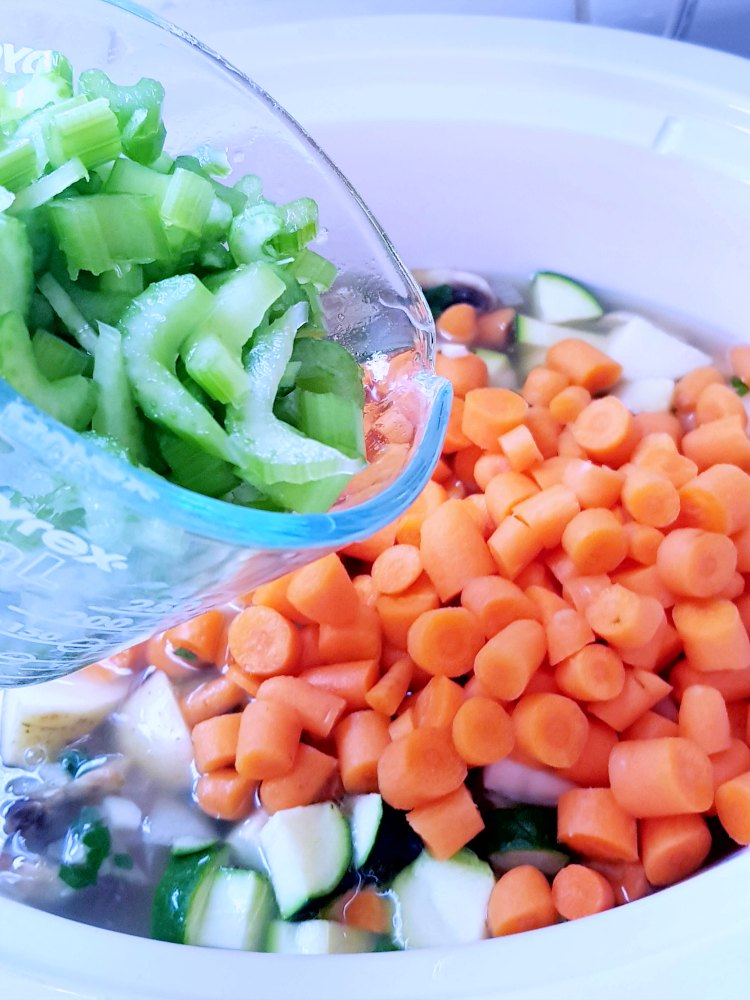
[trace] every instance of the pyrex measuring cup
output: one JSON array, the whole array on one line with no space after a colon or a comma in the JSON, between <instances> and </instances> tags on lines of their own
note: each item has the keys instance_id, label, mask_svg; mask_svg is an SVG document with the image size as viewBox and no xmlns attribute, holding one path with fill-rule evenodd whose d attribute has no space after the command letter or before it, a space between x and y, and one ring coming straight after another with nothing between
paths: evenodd
<instances>
[{"instance_id":1,"label":"pyrex measuring cup","mask_svg":"<svg viewBox=\"0 0 750 1000\"><path fill-rule=\"evenodd\" d=\"M399 406L405 429L401 445L385 445L375 432L368 439L370 463L329 514L301 515L249 510L186 491L149 472L131 467L99 446L46 417L0 380L0 687L54 678L107 655L356 538L365 537L395 518L418 495L436 459L449 407L450 388L432 373L433 327L425 302L388 241L350 186L298 125L261 89L190 37L126 2L103 0L3 0L0 9L0 75L34 72L56 50L66 54L77 72L98 67L122 84L150 75L164 83L168 150L188 152L205 143L227 150L234 177L250 172L259 174L270 197L279 202L303 195L317 199L324 232L316 245L338 267L339 277L323 301L331 334L366 363L375 411Z\"/></svg>"}]
</instances>

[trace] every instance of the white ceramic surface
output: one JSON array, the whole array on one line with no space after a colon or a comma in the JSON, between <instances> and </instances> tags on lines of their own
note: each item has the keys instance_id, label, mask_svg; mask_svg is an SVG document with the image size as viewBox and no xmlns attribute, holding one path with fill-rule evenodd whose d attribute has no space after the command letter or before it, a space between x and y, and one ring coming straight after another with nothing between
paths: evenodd
<instances>
[{"instance_id":1,"label":"white ceramic surface","mask_svg":"<svg viewBox=\"0 0 750 1000\"><path fill-rule=\"evenodd\" d=\"M561 270L664 307L723 336L747 337L750 230L750 63L645 37L568 26L474 18L382 19L307 24L214 35L213 41L290 108L348 173L410 264L452 264L522 274L540 265ZM630 1000L634 996L672 1000L746 1000L748 977L750 852L669 890L596 918L458 950L295 960L184 948L108 934L0 901L0 998L11 1000L353 1000Z\"/></svg>"}]
</instances>

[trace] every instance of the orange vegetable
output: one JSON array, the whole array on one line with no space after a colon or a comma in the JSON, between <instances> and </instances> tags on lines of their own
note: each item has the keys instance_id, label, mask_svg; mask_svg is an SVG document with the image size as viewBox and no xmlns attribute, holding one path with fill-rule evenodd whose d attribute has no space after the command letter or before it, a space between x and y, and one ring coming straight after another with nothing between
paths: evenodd
<instances>
[{"instance_id":1,"label":"orange vegetable","mask_svg":"<svg viewBox=\"0 0 750 1000\"><path fill-rule=\"evenodd\" d=\"M529 429L524 425L520 425L499 436L499 445L503 454L507 459L512 470L522 472L531 468L543 460L542 454L537 446L536 442Z\"/></svg>"},{"instance_id":2,"label":"orange vegetable","mask_svg":"<svg viewBox=\"0 0 750 1000\"><path fill-rule=\"evenodd\" d=\"M516 578L541 552L543 544L536 531L514 516L508 516L499 525L487 541L488 546L494 560L501 573L510 579Z\"/></svg>"},{"instance_id":3,"label":"orange vegetable","mask_svg":"<svg viewBox=\"0 0 750 1000\"><path fill-rule=\"evenodd\" d=\"M452 454L470 446L471 443L462 430L464 403L462 398L455 396L452 401L450 414L443 441L442 452L444 456Z\"/></svg>"},{"instance_id":4,"label":"orange vegetable","mask_svg":"<svg viewBox=\"0 0 750 1000\"><path fill-rule=\"evenodd\" d=\"M469 345L473 342L476 334L477 312L473 306L467 303L457 303L447 307L440 315L436 323L436 327L441 334L454 342Z\"/></svg>"},{"instance_id":5,"label":"orange vegetable","mask_svg":"<svg viewBox=\"0 0 750 1000\"><path fill-rule=\"evenodd\" d=\"M671 692L671 687L667 681L650 671L639 669L626 670L624 684L621 693L610 700L593 702L587 707L590 713L603 721L617 731L621 732L628 728L643 714L657 704Z\"/></svg>"},{"instance_id":6,"label":"orange vegetable","mask_svg":"<svg viewBox=\"0 0 750 1000\"><path fill-rule=\"evenodd\" d=\"M524 419L524 423L531 433L538 448L544 459L548 459L559 454L563 453L559 445L562 427L552 416L548 408L540 406L532 406L527 411Z\"/></svg>"},{"instance_id":7,"label":"orange vegetable","mask_svg":"<svg viewBox=\"0 0 750 1000\"><path fill-rule=\"evenodd\" d=\"M387 716L392 716L396 711L406 695L411 683L414 665L412 660L407 656L402 656L393 663L382 676L365 694L365 700L370 708Z\"/></svg>"},{"instance_id":8,"label":"orange vegetable","mask_svg":"<svg viewBox=\"0 0 750 1000\"><path fill-rule=\"evenodd\" d=\"M605 701L616 698L622 691L625 683L625 671L621 657L610 647L592 642L560 662L555 671L555 680L563 693L580 701Z\"/></svg>"},{"instance_id":9,"label":"orange vegetable","mask_svg":"<svg viewBox=\"0 0 750 1000\"><path fill-rule=\"evenodd\" d=\"M644 412L633 416L638 436L642 438L655 433L668 435L676 443L680 442L683 434L680 420L674 413L663 411L656 412Z\"/></svg>"},{"instance_id":10,"label":"orange vegetable","mask_svg":"<svg viewBox=\"0 0 750 1000\"><path fill-rule=\"evenodd\" d=\"M619 500L624 480L623 472L579 458L569 459L563 475L563 483L575 494L582 509L595 508L611 508Z\"/></svg>"},{"instance_id":11,"label":"orange vegetable","mask_svg":"<svg viewBox=\"0 0 750 1000\"><path fill-rule=\"evenodd\" d=\"M703 671L726 670L741 670L750 667L750 639L735 604L730 601L721 599L710 601L687 601L676 604L673 610L674 625L683 643L686 657L693 668Z\"/></svg>"},{"instance_id":12,"label":"orange vegetable","mask_svg":"<svg viewBox=\"0 0 750 1000\"><path fill-rule=\"evenodd\" d=\"M572 575L563 581L563 597L580 612L584 612L586 608L595 598L603 590L611 585L612 581L607 574L596 574L592 575Z\"/></svg>"},{"instance_id":13,"label":"orange vegetable","mask_svg":"<svg viewBox=\"0 0 750 1000\"><path fill-rule=\"evenodd\" d=\"M414 663L431 674L452 677L461 676L471 669L475 656L483 645L484 637L480 622L470 611L462 607L445 607L425 612L410 626L407 638L407 650Z\"/></svg>"},{"instance_id":14,"label":"orange vegetable","mask_svg":"<svg viewBox=\"0 0 750 1000\"><path fill-rule=\"evenodd\" d=\"M453 466L456 477L466 486L476 490L477 486L474 477L474 469L479 458L484 454L483 450L473 445L469 445L455 452L453 459Z\"/></svg>"},{"instance_id":15,"label":"orange vegetable","mask_svg":"<svg viewBox=\"0 0 750 1000\"><path fill-rule=\"evenodd\" d=\"M732 738L727 749L710 756L712 770L714 791L726 782L750 770L750 748L743 739Z\"/></svg>"},{"instance_id":16,"label":"orange vegetable","mask_svg":"<svg viewBox=\"0 0 750 1000\"><path fill-rule=\"evenodd\" d=\"M223 675L199 685L187 694L182 703L182 711L188 725L192 727L207 719L227 713L240 706L246 699L244 691L227 676Z\"/></svg>"},{"instance_id":17,"label":"orange vegetable","mask_svg":"<svg viewBox=\"0 0 750 1000\"><path fill-rule=\"evenodd\" d=\"M383 633L381 629L378 611L382 598L377 598L375 609L359 603L354 619L346 625L336 626L325 624L321 625L318 638L318 655L322 663L332 663L363 659L379 659L382 651Z\"/></svg>"},{"instance_id":18,"label":"orange vegetable","mask_svg":"<svg viewBox=\"0 0 750 1000\"><path fill-rule=\"evenodd\" d=\"M638 862L617 862L596 860L591 862L591 866L597 870L607 878L614 892L616 905L620 905L638 900L652 893L652 888L647 879L642 864Z\"/></svg>"},{"instance_id":19,"label":"orange vegetable","mask_svg":"<svg viewBox=\"0 0 750 1000\"><path fill-rule=\"evenodd\" d=\"M264 779L260 784L259 795L261 805L268 813L327 800L335 795L335 781L337 774L337 763L336 759L306 744L299 744L291 771L281 777Z\"/></svg>"},{"instance_id":20,"label":"orange vegetable","mask_svg":"<svg viewBox=\"0 0 750 1000\"><path fill-rule=\"evenodd\" d=\"M621 648L638 647L646 644L654 637L665 618L663 607L656 598L640 595L618 584L605 588L586 608L585 615L593 631L602 638Z\"/></svg>"},{"instance_id":21,"label":"orange vegetable","mask_svg":"<svg viewBox=\"0 0 750 1000\"><path fill-rule=\"evenodd\" d=\"M477 337L476 341L478 345L501 350L507 346L515 320L515 310L507 307L502 307L479 315L477 322Z\"/></svg>"},{"instance_id":22,"label":"orange vegetable","mask_svg":"<svg viewBox=\"0 0 750 1000\"><path fill-rule=\"evenodd\" d=\"M377 768L380 756L390 742L388 717L371 710L364 710L351 713L338 724L334 732L340 771L344 790L351 794L378 792Z\"/></svg>"},{"instance_id":23,"label":"orange vegetable","mask_svg":"<svg viewBox=\"0 0 750 1000\"><path fill-rule=\"evenodd\" d=\"M476 654L474 665L475 675L486 690L499 700L514 700L524 692L532 676L546 657L546 635L543 626L536 620L518 620L512 622L490 639Z\"/></svg>"},{"instance_id":24,"label":"orange vegetable","mask_svg":"<svg viewBox=\"0 0 750 1000\"><path fill-rule=\"evenodd\" d=\"M628 461L637 443L638 435L633 416L615 396L607 396L592 401L579 415L571 426L574 439L590 458L616 468Z\"/></svg>"},{"instance_id":25,"label":"orange vegetable","mask_svg":"<svg viewBox=\"0 0 750 1000\"><path fill-rule=\"evenodd\" d=\"M745 528L750 521L750 475L735 466L727 464L715 464L685 483L680 489L681 511L680 521L682 525L733 535Z\"/></svg>"},{"instance_id":26,"label":"orange vegetable","mask_svg":"<svg viewBox=\"0 0 750 1000\"><path fill-rule=\"evenodd\" d=\"M555 612L545 623L549 661L552 666L558 664L577 653L594 641L594 635L585 617L577 610L568 607Z\"/></svg>"},{"instance_id":27,"label":"orange vegetable","mask_svg":"<svg viewBox=\"0 0 750 1000\"><path fill-rule=\"evenodd\" d=\"M735 571L737 556L732 540L724 535L695 528L681 528L673 531L664 539L657 553L656 566L665 585L675 594L691 597L712 597L719 593L727 586Z\"/></svg>"},{"instance_id":28,"label":"orange vegetable","mask_svg":"<svg viewBox=\"0 0 750 1000\"><path fill-rule=\"evenodd\" d=\"M193 728L192 737L196 768L201 773L205 773L229 766L234 765L240 725L240 713L216 716L200 722Z\"/></svg>"},{"instance_id":29,"label":"orange vegetable","mask_svg":"<svg viewBox=\"0 0 750 1000\"><path fill-rule=\"evenodd\" d=\"M717 688L728 703L750 698L750 668L739 670L730 669L706 671L695 667L686 660L681 660L670 670L669 679L673 686L675 695L679 699L690 684L704 684Z\"/></svg>"},{"instance_id":30,"label":"orange vegetable","mask_svg":"<svg viewBox=\"0 0 750 1000\"><path fill-rule=\"evenodd\" d=\"M414 698L414 719L417 726L435 728L451 727L456 713L465 700L464 688L447 677L439 675L431 678L425 686Z\"/></svg>"},{"instance_id":31,"label":"orange vegetable","mask_svg":"<svg viewBox=\"0 0 750 1000\"><path fill-rule=\"evenodd\" d=\"M689 412L694 412L699 397L704 388L712 384L724 384L724 378L717 368L710 366L705 366L694 369L676 382L673 404L678 411Z\"/></svg>"},{"instance_id":32,"label":"orange vegetable","mask_svg":"<svg viewBox=\"0 0 750 1000\"><path fill-rule=\"evenodd\" d=\"M378 593L393 594L401 593L417 581L422 572L422 562L419 548L415 546L399 544L387 549L376 558L372 566L372 581Z\"/></svg>"},{"instance_id":33,"label":"orange vegetable","mask_svg":"<svg viewBox=\"0 0 750 1000\"><path fill-rule=\"evenodd\" d=\"M664 433L648 433L638 444L632 456L632 463L638 467L666 477L678 490L695 477L698 471L696 464L680 453L673 437Z\"/></svg>"},{"instance_id":34,"label":"orange vegetable","mask_svg":"<svg viewBox=\"0 0 750 1000\"><path fill-rule=\"evenodd\" d=\"M491 637L517 619L533 618L536 614L536 609L534 604L517 584L497 576L477 576L468 582L461 592L461 604L476 616L487 638Z\"/></svg>"},{"instance_id":35,"label":"orange vegetable","mask_svg":"<svg viewBox=\"0 0 750 1000\"><path fill-rule=\"evenodd\" d=\"M244 670L262 677L295 672L298 666L300 646L297 628L278 612L269 607L258 605L245 608L230 623L228 634L229 650L236 663Z\"/></svg>"},{"instance_id":36,"label":"orange vegetable","mask_svg":"<svg viewBox=\"0 0 750 1000\"><path fill-rule=\"evenodd\" d=\"M297 711L287 704L273 700L257 699L246 706L242 714L236 749L236 768L243 777L254 780L279 777L289 772L294 763L300 740L302 721Z\"/></svg>"},{"instance_id":37,"label":"orange vegetable","mask_svg":"<svg viewBox=\"0 0 750 1000\"><path fill-rule=\"evenodd\" d=\"M387 641L402 649L406 648L408 632L414 621L424 612L439 608L440 600L434 586L425 574L405 591L398 595L381 595L376 602L376 609L383 635Z\"/></svg>"},{"instance_id":38,"label":"orange vegetable","mask_svg":"<svg viewBox=\"0 0 750 1000\"><path fill-rule=\"evenodd\" d=\"M565 374L543 366L538 366L530 369L520 393L530 405L548 406L553 398L569 386L569 380Z\"/></svg>"},{"instance_id":39,"label":"orange vegetable","mask_svg":"<svg viewBox=\"0 0 750 1000\"><path fill-rule=\"evenodd\" d=\"M703 389L697 399L695 410L695 421L698 426L720 419L736 415L740 420L743 426L747 425L748 418L743 404L736 392L728 386L721 384L710 384Z\"/></svg>"},{"instance_id":40,"label":"orange vegetable","mask_svg":"<svg viewBox=\"0 0 750 1000\"><path fill-rule=\"evenodd\" d=\"M603 875L591 868L578 864L571 864L560 870L556 875L552 884L552 901L559 915L567 920L578 919L611 909L615 904L615 895L610 883Z\"/></svg>"},{"instance_id":41,"label":"orange vegetable","mask_svg":"<svg viewBox=\"0 0 750 1000\"><path fill-rule=\"evenodd\" d=\"M496 525L500 525L517 504L538 492L538 487L530 477L520 472L507 471L499 473L488 482L485 488L485 494L488 511Z\"/></svg>"},{"instance_id":42,"label":"orange vegetable","mask_svg":"<svg viewBox=\"0 0 750 1000\"><path fill-rule=\"evenodd\" d=\"M738 345L731 348L728 353L732 374L739 378L747 384L750 379L750 348L743 345Z\"/></svg>"},{"instance_id":43,"label":"orange vegetable","mask_svg":"<svg viewBox=\"0 0 750 1000\"><path fill-rule=\"evenodd\" d=\"M582 386L593 394L612 387L619 379L622 372L621 366L595 347L581 340L569 338L557 342L548 350L546 361L548 367L565 374L574 385Z\"/></svg>"},{"instance_id":44,"label":"orange vegetable","mask_svg":"<svg viewBox=\"0 0 750 1000\"><path fill-rule=\"evenodd\" d=\"M524 694L514 708L512 716L515 738L520 750L546 766L563 768L572 766L582 754L587 738L589 725L586 716L575 701L562 695L551 693Z\"/></svg>"},{"instance_id":45,"label":"orange vegetable","mask_svg":"<svg viewBox=\"0 0 750 1000\"><path fill-rule=\"evenodd\" d=\"M463 432L472 442L485 449L497 450L499 436L523 422L528 406L525 399L511 390L494 387L472 389L466 393L462 428Z\"/></svg>"},{"instance_id":46,"label":"orange vegetable","mask_svg":"<svg viewBox=\"0 0 750 1000\"><path fill-rule=\"evenodd\" d=\"M608 762L611 751L618 741L618 737L614 730L597 719L590 718L587 738L580 756L571 767L556 770L560 776L584 787L609 787Z\"/></svg>"},{"instance_id":47,"label":"orange vegetable","mask_svg":"<svg viewBox=\"0 0 750 1000\"><path fill-rule=\"evenodd\" d=\"M510 471L510 466L505 457L499 454L482 451L479 458L475 462L473 473L473 479L480 490L485 491L489 483L495 476Z\"/></svg>"},{"instance_id":48,"label":"orange vegetable","mask_svg":"<svg viewBox=\"0 0 750 1000\"><path fill-rule=\"evenodd\" d=\"M448 500L426 518L422 526L420 546L421 561L441 600L446 601L457 595L471 578L492 573L495 566L482 532L461 501Z\"/></svg>"},{"instance_id":49,"label":"orange vegetable","mask_svg":"<svg viewBox=\"0 0 750 1000\"><path fill-rule=\"evenodd\" d=\"M557 920L557 914L552 898L552 891L544 875L536 868L530 865L521 865L510 870L501 876L491 893L488 908L488 925L491 936L496 937L504 936L553 925Z\"/></svg>"},{"instance_id":50,"label":"orange vegetable","mask_svg":"<svg viewBox=\"0 0 750 1000\"><path fill-rule=\"evenodd\" d=\"M410 810L425 805L454 791L463 784L467 771L466 765L454 749L449 732L443 729L418 728L393 741L383 750L378 763L378 783L381 795L388 804L398 809Z\"/></svg>"},{"instance_id":51,"label":"orange vegetable","mask_svg":"<svg viewBox=\"0 0 750 1000\"><path fill-rule=\"evenodd\" d=\"M551 415L558 423L565 425L572 423L591 401L591 393L586 389L580 386L568 386L562 390L547 404Z\"/></svg>"},{"instance_id":52,"label":"orange vegetable","mask_svg":"<svg viewBox=\"0 0 750 1000\"><path fill-rule=\"evenodd\" d=\"M621 807L636 818L705 812L713 802L713 777L710 759L695 743L682 737L667 737L652 739L623 741L612 749L609 768L612 792Z\"/></svg>"},{"instance_id":53,"label":"orange vegetable","mask_svg":"<svg viewBox=\"0 0 750 1000\"><path fill-rule=\"evenodd\" d=\"M718 690L704 685L691 685L683 693L679 711L679 734L693 741L709 755L726 750L730 746L731 736L729 719L726 703Z\"/></svg>"},{"instance_id":54,"label":"orange vegetable","mask_svg":"<svg viewBox=\"0 0 750 1000\"><path fill-rule=\"evenodd\" d=\"M458 788L439 799L413 809L406 814L407 822L423 841L433 857L439 860L446 860L455 854L484 829L484 823L471 795L463 783Z\"/></svg>"},{"instance_id":55,"label":"orange vegetable","mask_svg":"<svg viewBox=\"0 0 750 1000\"><path fill-rule=\"evenodd\" d=\"M469 766L483 766L504 758L512 751L515 740L512 721L507 712L493 699L480 696L467 698L456 712L452 725L452 734L454 746L459 754Z\"/></svg>"},{"instance_id":56,"label":"orange vegetable","mask_svg":"<svg viewBox=\"0 0 750 1000\"><path fill-rule=\"evenodd\" d=\"M322 625L345 626L353 620L359 606L358 596L349 576L338 555L332 553L294 572L287 588L287 598L292 605L309 619Z\"/></svg>"},{"instance_id":57,"label":"orange vegetable","mask_svg":"<svg viewBox=\"0 0 750 1000\"><path fill-rule=\"evenodd\" d=\"M407 707L389 724L389 735L392 741L400 739L417 728L414 719L414 712L412 707Z\"/></svg>"},{"instance_id":58,"label":"orange vegetable","mask_svg":"<svg viewBox=\"0 0 750 1000\"><path fill-rule=\"evenodd\" d=\"M478 356L472 353L450 357L439 351L435 358L435 368L438 375L447 379L451 382L455 397L465 397L467 393L487 386L488 380L488 369L484 361Z\"/></svg>"},{"instance_id":59,"label":"orange vegetable","mask_svg":"<svg viewBox=\"0 0 750 1000\"><path fill-rule=\"evenodd\" d=\"M209 816L226 821L233 822L246 818L253 808L256 783L238 774L234 768L227 767L202 775L196 785L196 796L199 806Z\"/></svg>"},{"instance_id":60,"label":"orange vegetable","mask_svg":"<svg viewBox=\"0 0 750 1000\"><path fill-rule=\"evenodd\" d=\"M571 559L579 573L585 575L608 573L617 568L627 555L627 539L623 526L611 511L603 508L591 508L579 512L570 520L562 534L561 542L564 550Z\"/></svg>"},{"instance_id":61,"label":"orange vegetable","mask_svg":"<svg viewBox=\"0 0 750 1000\"><path fill-rule=\"evenodd\" d=\"M655 886L666 886L681 880L696 871L707 857L712 843L711 834L705 820L698 814L644 818L640 825L641 852L645 873L650 883Z\"/></svg>"},{"instance_id":62,"label":"orange vegetable","mask_svg":"<svg viewBox=\"0 0 750 1000\"><path fill-rule=\"evenodd\" d=\"M726 463L735 465L747 472L750 471L750 442L740 418L736 416L729 416L698 427L685 434L682 440L682 446L685 456L695 462L699 470L704 470L715 464Z\"/></svg>"},{"instance_id":63,"label":"orange vegetable","mask_svg":"<svg viewBox=\"0 0 750 1000\"><path fill-rule=\"evenodd\" d=\"M377 658L321 665L307 669L301 676L310 685L343 699L350 711L368 708L366 695L379 678L379 664Z\"/></svg>"},{"instance_id":64,"label":"orange vegetable","mask_svg":"<svg viewBox=\"0 0 750 1000\"><path fill-rule=\"evenodd\" d=\"M277 611L290 621L300 625L309 624L309 619L298 611L288 599L287 590L292 577L291 573L257 587L250 596L250 603L270 607Z\"/></svg>"},{"instance_id":65,"label":"orange vegetable","mask_svg":"<svg viewBox=\"0 0 750 1000\"><path fill-rule=\"evenodd\" d=\"M669 736L680 736L679 727L677 723L652 710L647 710L629 727L622 733L623 739L631 740L648 739Z\"/></svg>"},{"instance_id":66,"label":"orange vegetable","mask_svg":"<svg viewBox=\"0 0 750 1000\"><path fill-rule=\"evenodd\" d=\"M219 611L213 610L204 613L164 632L164 639L171 644L173 650L186 650L201 662L207 664L216 664L220 654L224 630L224 615Z\"/></svg>"},{"instance_id":67,"label":"orange vegetable","mask_svg":"<svg viewBox=\"0 0 750 1000\"><path fill-rule=\"evenodd\" d=\"M630 516L639 524L662 528L672 524L677 518L680 512L680 495L671 481L660 473L632 464L626 473L621 495L623 506Z\"/></svg>"},{"instance_id":68,"label":"orange vegetable","mask_svg":"<svg viewBox=\"0 0 750 1000\"><path fill-rule=\"evenodd\" d=\"M514 516L526 524L545 548L553 548L559 544L567 525L578 515L580 508L574 493L564 485L554 485L516 504L513 511Z\"/></svg>"},{"instance_id":69,"label":"orange vegetable","mask_svg":"<svg viewBox=\"0 0 750 1000\"><path fill-rule=\"evenodd\" d=\"M724 828L732 839L743 845L750 845L750 770L720 785L716 792L716 806L718 817Z\"/></svg>"},{"instance_id":70,"label":"orange vegetable","mask_svg":"<svg viewBox=\"0 0 750 1000\"><path fill-rule=\"evenodd\" d=\"M324 739L328 737L347 708L347 703L343 698L320 687L315 687L302 677L277 676L263 681L259 687L257 694L257 700L270 700L282 703L298 715L302 729L314 736Z\"/></svg>"},{"instance_id":71,"label":"orange vegetable","mask_svg":"<svg viewBox=\"0 0 750 1000\"><path fill-rule=\"evenodd\" d=\"M604 860L633 862L638 860L637 825L634 817L623 809L609 788L578 788L563 792L558 801L558 840L585 857ZM616 753L617 746L611 752Z\"/></svg>"}]
</instances>

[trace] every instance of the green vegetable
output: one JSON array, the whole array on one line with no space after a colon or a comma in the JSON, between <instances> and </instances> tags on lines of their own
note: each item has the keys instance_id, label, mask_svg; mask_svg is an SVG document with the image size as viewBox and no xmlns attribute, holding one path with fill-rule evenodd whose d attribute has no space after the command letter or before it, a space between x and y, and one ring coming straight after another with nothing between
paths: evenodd
<instances>
[{"instance_id":1,"label":"green vegetable","mask_svg":"<svg viewBox=\"0 0 750 1000\"><path fill-rule=\"evenodd\" d=\"M731 384L738 396L743 397L750 391L750 387L741 379L734 375L731 379Z\"/></svg>"},{"instance_id":2,"label":"green vegetable","mask_svg":"<svg viewBox=\"0 0 750 1000\"><path fill-rule=\"evenodd\" d=\"M422 289L425 298L435 320L453 303L454 295L454 290L449 284L444 284Z\"/></svg>"},{"instance_id":3,"label":"green vegetable","mask_svg":"<svg viewBox=\"0 0 750 1000\"><path fill-rule=\"evenodd\" d=\"M96 884L100 868L111 851L111 837L108 829L94 808L88 806L83 808L75 822L68 828L63 847L63 860L58 873L61 880L74 889L79 889Z\"/></svg>"},{"instance_id":4,"label":"green vegetable","mask_svg":"<svg viewBox=\"0 0 750 1000\"><path fill-rule=\"evenodd\" d=\"M211 887L214 877L226 859L227 851L225 847L216 845L190 853L173 854L155 892L152 910L152 936L156 939L178 943L186 943L196 935L208 902Z\"/></svg>"}]
</instances>

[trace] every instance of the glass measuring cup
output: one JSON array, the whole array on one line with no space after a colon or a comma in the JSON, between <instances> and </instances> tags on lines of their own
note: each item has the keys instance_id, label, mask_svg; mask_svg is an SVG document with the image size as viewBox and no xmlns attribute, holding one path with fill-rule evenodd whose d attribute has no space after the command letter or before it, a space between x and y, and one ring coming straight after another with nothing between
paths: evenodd
<instances>
[{"instance_id":1,"label":"glass measuring cup","mask_svg":"<svg viewBox=\"0 0 750 1000\"><path fill-rule=\"evenodd\" d=\"M348 542L365 537L394 519L420 492L437 458L450 403L449 385L433 374L433 324L419 290L360 199L312 140L265 92L191 37L133 5L115 0L3 0L0 16L0 80L9 74L34 72L55 49L68 56L76 72L99 67L120 84L151 75L164 83L168 151L191 152L204 142L227 151L234 177L257 172L270 198L282 202L305 194L318 202L324 233L315 245L338 267L339 277L323 301L330 332L365 364L372 430L368 437L369 466L352 482L329 514L283 514L245 509L184 490L147 471L133 467L44 415L0 380L0 687L52 679L114 652ZM380 414L395 407L405 430L400 444L387 443L376 431Z\"/></svg>"}]
</instances>

